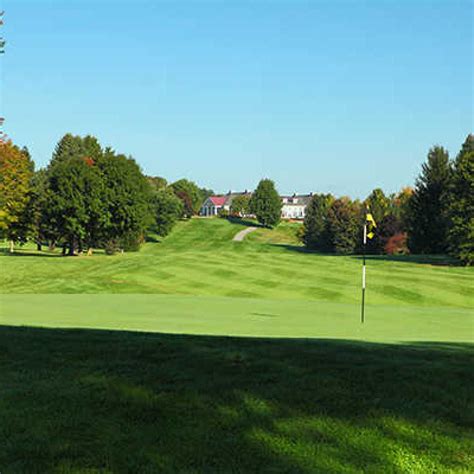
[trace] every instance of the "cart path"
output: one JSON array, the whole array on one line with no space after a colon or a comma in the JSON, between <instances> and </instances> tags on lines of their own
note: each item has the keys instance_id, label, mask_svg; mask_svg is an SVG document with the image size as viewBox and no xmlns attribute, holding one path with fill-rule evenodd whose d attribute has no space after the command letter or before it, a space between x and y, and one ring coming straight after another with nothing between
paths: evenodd
<instances>
[{"instance_id":1,"label":"cart path","mask_svg":"<svg viewBox=\"0 0 474 474\"><path fill-rule=\"evenodd\" d=\"M246 235L256 230L257 230L258 227L248 227L243 230L239 232L233 237L233 241L237 241L239 242L243 241Z\"/></svg>"}]
</instances>

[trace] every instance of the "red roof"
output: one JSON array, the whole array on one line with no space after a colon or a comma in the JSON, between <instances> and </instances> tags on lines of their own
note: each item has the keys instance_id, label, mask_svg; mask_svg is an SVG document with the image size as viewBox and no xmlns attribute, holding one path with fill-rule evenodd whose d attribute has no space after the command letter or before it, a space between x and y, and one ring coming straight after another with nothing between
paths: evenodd
<instances>
[{"instance_id":1,"label":"red roof","mask_svg":"<svg viewBox=\"0 0 474 474\"><path fill-rule=\"evenodd\" d=\"M225 196L211 196L210 199L212 203L216 206L222 206L225 204L226 198Z\"/></svg>"}]
</instances>

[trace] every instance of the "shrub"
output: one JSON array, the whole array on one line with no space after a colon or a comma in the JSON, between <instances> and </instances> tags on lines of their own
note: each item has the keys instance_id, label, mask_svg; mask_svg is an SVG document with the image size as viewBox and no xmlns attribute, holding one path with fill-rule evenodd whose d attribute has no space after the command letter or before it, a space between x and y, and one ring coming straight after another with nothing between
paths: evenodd
<instances>
[{"instance_id":1,"label":"shrub","mask_svg":"<svg viewBox=\"0 0 474 474\"><path fill-rule=\"evenodd\" d=\"M389 255L408 254L407 239L407 234L404 232L400 232L390 237L386 243L384 247L384 252Z\"/></svg>"}]
</instances>

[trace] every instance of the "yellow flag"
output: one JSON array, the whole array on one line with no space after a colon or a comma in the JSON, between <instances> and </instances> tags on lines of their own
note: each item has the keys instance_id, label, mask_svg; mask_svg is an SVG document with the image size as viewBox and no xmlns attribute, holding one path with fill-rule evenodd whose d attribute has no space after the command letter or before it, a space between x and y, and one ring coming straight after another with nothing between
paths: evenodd
<instances>
[{"instance_id":1,"label":"yellow flag","mask_svg":"<svg viewBox=\"0 0 474 474\"><path fill-rule=\"evenodd\" d=\"M374 236L374 230L377 226L376 227L376 223L371 213L369 212L368 211L366 215L367 231L367 238L372 239Z\"/></svg>"}]
</instances>

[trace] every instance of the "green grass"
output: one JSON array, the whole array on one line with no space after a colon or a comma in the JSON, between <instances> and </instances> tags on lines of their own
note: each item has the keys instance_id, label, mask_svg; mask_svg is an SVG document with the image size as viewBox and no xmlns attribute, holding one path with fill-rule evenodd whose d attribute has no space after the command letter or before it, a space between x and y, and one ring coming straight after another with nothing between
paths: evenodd
<instances>
[{"instance_id":1,"label":"green grass","mask_svg":"<svg viewBox=\"0 0 474 474\"><path fill-rule=\"evenodd\" d=\"M0 464L2 473L215 473L393 473L472 472L474 461L472 438L472 367L474 362L470 346L458 343L390 344L319 340L235 338L56 329L4 328L0 334L0 383L3 391L0 401Z\"/></svg>"},{"instance_id":2,"label":"green grass","mask_svg":"<svg viewBox=\"0 0 474 474\"><path fill-rule=\"evenodd\" d=\"M372 258L368 260L367 323L359 325L360 259L305 253L295 238L297 224L284 223L277 230L258 229L240 243L230 240L243 226L218 219L195 219L181 224L165 241L146 244L140 252L114 256L61 257L59 251L42 255L27 247L11 256L1 252L0 341L0 473L266 473L386 473L474 472L473 334L474 330L473 269L445 265L445 259L428 257Z\"/></svg>"},{"instance_id":3,"label":"green grass","mask_svg":"<svg viewBox=\"0 0 474 474\"><path fill-rule=\"evenodd\" d=\"M260 229L249 235L245 242L232 242L232 237L242 227L220 219L195 219L188 222L182 222L173 234L161 243L147 243L141 252L108 257L101 254L90 257L64 258L59 251L49 257L39 256L32 249L20 250L16 256L3 255L0 259L2 274L2 293L88 293L142 293L202 296L225 296L275 299L312 300L357 304L360 299L361 258L308 254L304 253L292 234L295 224L284 224L275 231ZM387 260L381 257L371 259L368 264L368 287L367 300L368 304L470 308L474 306L473 269L467 268L414 263L410 261Z\"/></svg>"}]
</instances>

